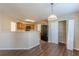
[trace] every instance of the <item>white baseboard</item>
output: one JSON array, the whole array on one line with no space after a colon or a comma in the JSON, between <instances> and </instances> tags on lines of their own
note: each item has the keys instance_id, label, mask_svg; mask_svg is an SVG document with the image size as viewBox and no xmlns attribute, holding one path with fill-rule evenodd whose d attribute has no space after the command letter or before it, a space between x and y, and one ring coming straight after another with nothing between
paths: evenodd
<instances>
[{"instance_id":1,"label":"white baseboard","mask_svg":"<svg viewBox=\"0 0 79 59\"><path fill-rule=\"evenodd\" d=\"M29 50L29 48L0 48L0 50Z\"/></svg>"},{"instance_id":2,"label":"white baseboard","mask_svg":"<svg viewBox=\"0 0 79 59\"><path fill-rule=\"evenodd\" d=\"M48 41L48 43L52 43L54 42ZM55 43L53 44L57 44L59 43Z\"/></svg>"},{"instance_id":3,"label":"white baseboard","mask_svg":"<svg viewBox=\"0 0 79 59\"><path fill-rule=\"evenodd\" d=\"M65 42L61 42L60 40L60 44L61 43L67 44Z\"/></svg>"},{"instance_id":4,"label":"white baseboard","mask_svg":"<svg viewBox=\"0 0 79 59\"><path fill-rule=\"evenodd\" d=\"M29 50L39 45L38 43L37 45L26 48L0 48L0 50Z\"/></svg>"},{"instance_id":5,"label":"white baseboard","mask_svg":"<svg viewBox=\"0 0 79 59\"><path fill-rule=\"evenodd\" d=\"M40 45L40 43L37 44L28 48L29 49L31 49L35 47Z\"/></svg>"},{"instance_id":6,"label":"white baseboard","mask_svg":"<svg viewBox=\"0 0 79 59\"><path fill-rule=\"evenodd\" d=\"M79 51L79 49L78 48L74 48L74 49Z\"/></svg>"},{"instance_id":7,"label":"white baseboard","mask_svg":"<svg viewBox=\"0 0 79 59\"><path fill-rule=\"evenodd\" d=\"M53 42L49 41L47 42L51 43Z\"/></svg>"}]
</instances>

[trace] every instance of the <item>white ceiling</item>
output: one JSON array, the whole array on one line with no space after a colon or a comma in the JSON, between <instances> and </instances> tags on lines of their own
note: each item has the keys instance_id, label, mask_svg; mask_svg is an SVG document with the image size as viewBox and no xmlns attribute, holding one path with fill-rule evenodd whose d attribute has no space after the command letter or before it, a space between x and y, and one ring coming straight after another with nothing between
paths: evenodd
<instances>
[{"instance_id":1,"label":"white ceiling","mask_svg":"<svg viewBox=\"0 0 79 59\"><path fill-rule=\"evenodd\" d=\"M79 11L79 4L77 3L58 3L60 4L55 4L53 8L53 13L59 16L61 16L67 14L74 13Z\"/></svg>"},{"instance_id":2,"label":"white ceiling","mask_svg":"<svg viewBox=\"0 0 79 59\"><path fill-rule=\"evenodd\" d=\"M48 18L48 17L51 13L51 7L50 3L34 3L36 4L32 3L28 3L24 4L25 3L21 4L23 3L15 4L13 4L9 3L11 4L7 4L3 3L5 4L0 4L0 13L4 14L6 17L6 15L12 17L16 18L17 19L21 19L19 18L24 19L30 19L39 20ZM79 4L75 3L76 4L72 3L68 4L69 3L65 4L67 3L56 4L56 2L53 7L53 13L57 15L58 16L59 16L71 13L78 12L79 10L78 6L79 8Z\"/></svg>"}]
</instances>

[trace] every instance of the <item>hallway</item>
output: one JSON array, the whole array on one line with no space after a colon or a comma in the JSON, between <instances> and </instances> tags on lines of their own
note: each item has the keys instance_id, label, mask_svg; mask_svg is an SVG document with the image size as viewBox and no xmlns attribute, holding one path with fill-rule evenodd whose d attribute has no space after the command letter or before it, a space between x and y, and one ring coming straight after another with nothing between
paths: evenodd
<instances>
[{"instance_id":1,"label":"hallway","mask_svg":"<svg viewBox=\"0 0 79 59\"><path fill-rule=\"evenodd\" d=\"M0 57L1 55L4 56L79 56L79 51L73 51L73 52L66 50L66 49L65 45L61 44L57 45L58 44L49 43L42 41L41 40L41 45L34 48L30 50L0 50Z\"/></svg>"}]
</instances>

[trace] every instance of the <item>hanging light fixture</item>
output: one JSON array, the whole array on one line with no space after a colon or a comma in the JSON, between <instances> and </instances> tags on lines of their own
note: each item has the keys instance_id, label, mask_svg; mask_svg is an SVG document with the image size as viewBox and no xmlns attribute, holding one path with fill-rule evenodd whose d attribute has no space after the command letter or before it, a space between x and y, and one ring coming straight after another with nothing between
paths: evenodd
<instances>
[{"instance_id":1,"label":"hanging light fixture","mask_svg":"<svg viewBox=\"0 0 79 59\"><path fill-rule=\"evenodd\" d=\"M57 18L57 16L53 14L53 3L51 3L51 15L47 18L50 20L56 20Z\"/></svg>"}]
</instances>

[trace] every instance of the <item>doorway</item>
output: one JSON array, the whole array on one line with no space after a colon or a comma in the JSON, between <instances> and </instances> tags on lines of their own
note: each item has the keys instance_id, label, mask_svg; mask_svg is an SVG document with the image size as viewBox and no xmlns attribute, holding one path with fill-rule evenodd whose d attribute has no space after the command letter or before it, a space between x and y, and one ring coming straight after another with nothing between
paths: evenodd
<instances>
[{"instance_id":1,"label":"doorway","mask_svg":"<svg viewBox=\"0 0 79 59\"><path fill-rule=\"evenodd\" d=\"M66 31L66 20L62 21L59 21L58 24L58 29L59 27L58 34L59 34L58 39L59 37L58 43L61 44L59 43L66 44L67 43L66 36L67 32Z\"/></svg>"},{"instance_id":2,"label":"doorway","mask_svg":"<svg viewBox=\"0 0 79 59\"><path fill-rule=\"evenodd\" d=\"M48 25L41 25L41 40L46 41L48 41Z\"/></svg>"}]
</instances>

